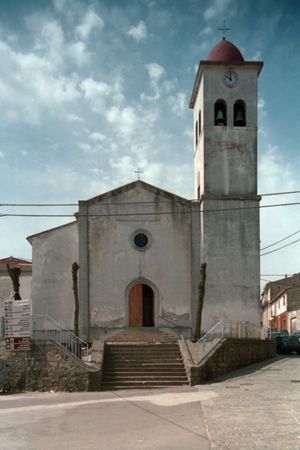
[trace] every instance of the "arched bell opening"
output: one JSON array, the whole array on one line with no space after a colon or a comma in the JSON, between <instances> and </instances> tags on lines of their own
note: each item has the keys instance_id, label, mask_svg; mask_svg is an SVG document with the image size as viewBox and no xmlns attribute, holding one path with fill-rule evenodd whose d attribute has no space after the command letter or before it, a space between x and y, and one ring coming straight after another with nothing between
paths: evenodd
<instances>
[{"instance_id":1,"label":"arched bell opening","mask_svg":"<svg viewBox=\"0 0 300 450\"><path fill-rule=\"evenodd\" d=\"M227 109L225 101L221 99L220 99L216 101L214 108L214 122L215 126L226 126L227 124Z\"/></svg>"},{"instance_id":2,"label":"arched bell opening","mask_svg":"<svg viewBox=\"0 0 300 450\"><path fill-rule=\"evenodd\" d=\"M243 127L247 126L246 125L246 106L244 101L242 100L237 100L234 105L234 126Z\"/></svg>"}]
</instances>

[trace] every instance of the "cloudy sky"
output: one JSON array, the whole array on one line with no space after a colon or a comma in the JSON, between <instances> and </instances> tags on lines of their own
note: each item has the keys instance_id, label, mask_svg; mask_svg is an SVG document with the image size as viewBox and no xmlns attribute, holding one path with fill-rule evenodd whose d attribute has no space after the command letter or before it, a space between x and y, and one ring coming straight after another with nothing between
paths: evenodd
<instances>
[{"instance_id":1,"label":"cloudy sky","mask_svg":"<svg viewBox=\"0 0 300 450\"><path fill-rule=\"evenodd\" d=\"M0 18L0 180L1 204L38 203L74 203L135 180L137 167L143 170L142 179L185 197L193 198L193 171L192 112L188 107L198 61L206 58L210 50L223 36L219 29L225 17L230 29L226 37L239 47L246 60L263 60L265 64L259 82L259 194L300 190L300 54L299 49L300 27L300 2L293 0L12 0L0 0L1 11ZM3 216L1 220L1 257L12 255L31 259L31 248L25 237L71 220L67 218L25 218ZM265 247L292 234L290 238L261 252L267 252L300 239L300 205L261 209L261 248ZM280 250L261 257L262 278L268 280L275 274L290 274L300 271L300 241ZM0 206L0 213L74 214L76 207L46 208ZM299 194L264 197L262 205L300 202Z\"/></svg>"}]
</instances>

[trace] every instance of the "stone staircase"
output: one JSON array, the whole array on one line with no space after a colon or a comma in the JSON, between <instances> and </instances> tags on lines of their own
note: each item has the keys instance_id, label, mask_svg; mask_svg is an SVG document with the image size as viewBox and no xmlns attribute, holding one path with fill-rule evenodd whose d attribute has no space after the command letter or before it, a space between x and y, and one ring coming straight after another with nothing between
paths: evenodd
<instances>
[{"instance_id":1,"label":"stone staircase","mask_svg":"<svg viewBox=\"0 0 300 450\"><path fill-rule=\"evenodd\" d=\"M108 339L105 343L104 363L102 381L102 389L105 390L139 388L160 388L170 386L177 386L189 384L185 370L177 339L173 337L155 330L135 329L123 332Z\"/></svg>"}]
</instances>

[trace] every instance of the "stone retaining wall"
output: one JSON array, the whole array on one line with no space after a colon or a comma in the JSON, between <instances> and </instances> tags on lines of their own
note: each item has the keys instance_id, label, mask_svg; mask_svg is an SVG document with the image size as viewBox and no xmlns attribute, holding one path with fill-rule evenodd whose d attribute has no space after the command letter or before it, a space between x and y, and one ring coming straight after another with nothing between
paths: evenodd
<instances>
[{"instance_id":1,"label":"stone retaining wall","mask_svg":"<svg viewBox=\"0 0 300 450\"><path fill-rule=\"evenodd\" d=\"M12 352L5 349L5 343L3 339L0 342L0 358L6 360L6 364L3 388L4 392L14 392L26 390L31 390L48 391L52 390L59 391L87 391L89 386L89 372L62 352L59 351L57 347L52 344L46 345L34 345L32 351L28 352Z\"/></svg>"},{"instance_id":2,"label":"stone retaining wall","mask_svg":"<svg viewBox=\"0 0 300 450\"><path fill-rule=\"evenodd\" d=\"M275 342L271 340L241 339L234 339L228 338L220 342L212 351L207 354L198 366L191 366L189 372L191 385L199 384L242 367L262 361L275 356L276 354L276 347Z\"/></svg>"}]
</instances>

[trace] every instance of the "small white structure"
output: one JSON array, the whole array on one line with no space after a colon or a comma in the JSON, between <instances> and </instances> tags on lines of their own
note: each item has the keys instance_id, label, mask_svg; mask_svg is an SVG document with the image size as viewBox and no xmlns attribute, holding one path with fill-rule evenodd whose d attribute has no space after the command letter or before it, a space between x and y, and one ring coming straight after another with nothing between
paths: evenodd
<instances>
[{"instance_id":1,"label":"small white structure","mask_svg":"<svg viewBox=\"0 0 300 450\"><path fill-rule=\"evenodd\" d=\"M195 144L194 149L194 172L196 201L187 200L139 180L86 201L79 201L79 207L75 222L28 237L33 247L33 313L49 314L68 328L73 329L74 309L71 270L73 261L79 263L79 315L81 336L88 340L123 327L148 327L171 328L175 334L190 336L195 325L195 318L198 305L198 287L201 262L207 262L207 278L203 314L203 331L207 330L221 319L239 320L260 323L259 298L259 197L257 191L257 79L263 64L259 62L245 62L240 52L232 43L224 39L210 53L207 60L200 62L190 103L194 111Z\"/></svg>"}]
</instances>

